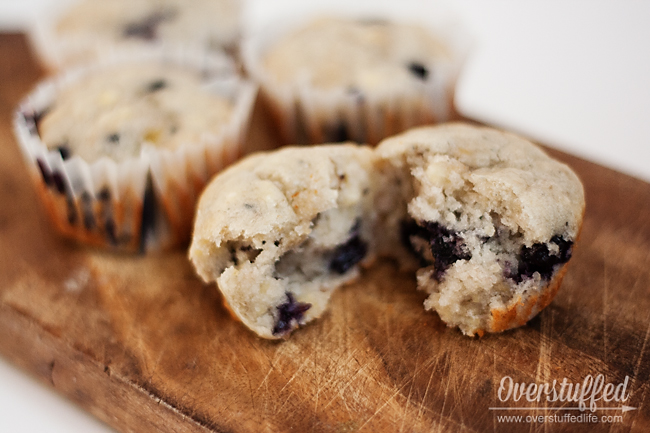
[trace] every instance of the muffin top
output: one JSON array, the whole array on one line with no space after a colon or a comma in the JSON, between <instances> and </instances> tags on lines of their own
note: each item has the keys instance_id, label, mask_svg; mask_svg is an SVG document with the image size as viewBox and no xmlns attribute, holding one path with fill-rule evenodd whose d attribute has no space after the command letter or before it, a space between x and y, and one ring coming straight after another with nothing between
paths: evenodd
<instances>
[{"instance_id":1,"label":"muffin top","mask_svg":"<svg viewBox=\"0 0 650 433\"><path fill-rule=\"evenodd\" d=\"M529 246L536 242L547 242L553 235L562 234L572 240L577 237L585 205L583 187L574 172L567 166L549 157L542 149L517 135L485 127L478 127L460 123L415 128L381 142L377 150L383 160L409 171L415 180L416 197L409 203L409 211L418 221L442 221L455 230L466 230L470 227L478 228L485 237L494 236L494 214L499 214L499 221ZM460 209L464 215L461 219L458 215Z\"/></svg>"},{"instance_id":2,"label":"muffin top","mask_svg":"<svg viewBox=\"0 0 650 433\"><path fill-rule=\"evenodd\" d=\"M67 86L60 89L53 103L46 111L39 124L39 132L42 140L49 149L58 149L64 158L77 155L89 162L107 156L118 162L139 155L144 145L173 150L183 145L199 142L202 138L217 135L230 119L233 109L233 102L209 91L199 71L171 64L151 63L137 63L117 64L93 71Z\"/></svg>"},{"instance_id":3,"label":"muffin top","mask_svg":"<svg viewBox=\"0 0 650 433\"><path fill-rule=\"evenodd\" d=\"M239 35L240 1L234 0L83 0L69 9L56 24L54 30L55 36L72 39L75 43L104 44L136 44L158 42L193 44L199 44L212 48L232 45Z\"/></svg>"},{"instance_id":4,"label":"muffin top","mask_svg":"<svg viewBox=\"0 0 650 433\"><path fill-rule=\"evenodd\" d=\"M374 162L373 152L367 147L349 143L308 147L286 147L276 151L251 155L225 170L212 180L202 194L197 211L194 236L197 247L201 240L207 240L211 244L219 246L229 240L235 240L243 236L253 238L254 247L260 247L262 241L273 242L276 231L290 231L292 237L302 237L313 229L313 220L317 215L333 208L351 207L362 201L361 196L369 181L368 175ZM283 248L291 243L285 237Z\"/></svg>"},{"instance_id":5,"label":"muffin top","mask_svg":"<svg viewBox=\"0 0 650 433\"><path fill-rule=\"evenodd\" d=\"M281 84L291 84L295 82L326 90L340 87L350 90L382 92L401 87L405 81L419 83L426 82L435 74L438 64L451 60L451 53L444 44L423 27L411 24L402 24L381 20L362 20L322 17L287 35L268 50L263 59L264 67L273 80Z\"/></svg>"}]
</instances>

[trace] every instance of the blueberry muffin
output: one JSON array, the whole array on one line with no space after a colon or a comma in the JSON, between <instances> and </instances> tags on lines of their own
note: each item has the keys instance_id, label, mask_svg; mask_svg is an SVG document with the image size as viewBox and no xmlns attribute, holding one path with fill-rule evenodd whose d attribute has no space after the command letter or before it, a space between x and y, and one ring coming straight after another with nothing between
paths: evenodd
<instances>
[{"instance_id":1,"label":"blueberry muffin","mask_svg":"<svg viewBox=\"0 0 650 433\"><path fill-rule=\"evenodd\" d=\"M417 128L383 141L377 146L379 189L376 205L379 223L385 233L378 248L385 254L394 255L396 244L404 246L398 255L404 265L417 268L418 288L430 294L424 308L436 311L447 326L457 326L467 335L501 331L522 325L550 303L558 289L580 229L585 204L583 188L578 178L567 166L548 157L539 147L515 135L488 128L459 124Z\"/></svg>"},{"instance_id":2,"label":"blueberry muffin","mask_svg":"<svg viewBox=\"0 0 650 433\"><path fill-rule=\"evenodd\" d=\"M16 132L35 179L38 188L57 227L66 235L92 244L130 251L164 249L178 245L189 239L195 201L208 178L240 155L241 144L253 100L254 88L248 83L232 81L224 82L210 75L210 71L168 59L144 58L140 60L117 61L87 69L80 69L41 84L22 104L15 116Z\"/></svg>"},{"instance_id":3,"label":"blueberry muffin","mask_svg":"<svg viewBox=\"0 0 650 433\"><path fill-rule=\"evenodd\" d=\"M54 68L92 62L110 50L161 45L178 45L211 52L234 51L239 43L241 6L240 0L81 0L74 2L60 13L45 17L32 34L37 49L47 64Z\"/></svg>"},{"instance_id":4,"label":"blueberry muffin","mask_svg":"<svg viewBox=\"0 0 650 433\"><path fill-rule=\"evenodd\" d=\"M318 143L351 140L361 143L375 144L380 140L414 125L445 121L453 116L453 99L455 83L463 57L463 50L458 43L435 34L423 26L380 19L361 19L324 17L314 20L280 37L273 38L263 31L247 40L244 49L244 61L250 73L261 85L265 98L276 118L285 140L291 143Z\"/></svg>"},{"instance_id":5,"label":"blueberry muffin","mask_svg":"<svg viewBox=\"0 0 650 433\"><path fill-rule=\"evenodd\" d=\"M370 262L374 255L372 230L374 225L372 178L374 154L368 147L348 144L318 146L311 148L293 147L247 157L215 177L206 188L199 201L189 256L199 275L207 282L216 281L227 306L245 325L261 337L274 339L287 336L293 329L322 315L333 290L357 277L360 264Z\"/></svg>"}]
</instances>

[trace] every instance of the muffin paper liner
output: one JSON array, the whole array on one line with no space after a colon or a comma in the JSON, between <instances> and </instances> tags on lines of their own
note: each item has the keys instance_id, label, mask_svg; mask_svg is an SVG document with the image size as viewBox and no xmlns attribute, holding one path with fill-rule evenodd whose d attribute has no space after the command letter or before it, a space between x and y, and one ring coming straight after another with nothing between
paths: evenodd
<instances>
[{"instance_id":1,"label":"muffin paper liner","mask_svg":"<svg viewBox=\"0 0 650 433\"><path fill-rule=\"evenodd\" d=\"M116 54L100 64L82 67L42 82L22 101L14 114L14 131L31 177L54 225L63 234L89 244L125 251L148 251L165 250L181 245L189 240L196 200L210 177L240 157L257 90L256 85L233 74L231 64L221 59L180 50L161 49ZM118 162L108 157L89 162L76 155L65 160L57 149L48 149L40 138L38 127L39 120L56 98L58 91L96 69L123 63L152 61L179 65L200 70L204 78L206 91L225 97L233 102L233 110L230 122L221 129L217 135L205 135L199 143L187 143L174 150L161 149L143 143L140 155Z\"/></svg>"},{"instance_id":2,"label":"muffin paper liner","mask_svg":"<svg viewBox=\"0 0 650 433\"><path fill-rule=\"evenodd\" d=\"M336 142L351 140L361 143L376 144L385 137L396 134L413 126L448 121L457 117L453 102L456 82L470 45L469 36L461 26L433 28L424 24L434 36L443 42L451 52L450 61L437 61L435 72L427 81L399 92L378 92L362 94L349 89L316 89L299 77L291 84L278 84L263 66L265 53L282 37L310 20L301 20L297 22L276 22L248 35L243 42L242 53L245 68L252 78L259 83L263 100L269 108L286 143L313 143ZM417 22L417 20L395 20L395 22ZM359 18L356 16L341 16L345 18Z\"/></svg>"}]
</instances>

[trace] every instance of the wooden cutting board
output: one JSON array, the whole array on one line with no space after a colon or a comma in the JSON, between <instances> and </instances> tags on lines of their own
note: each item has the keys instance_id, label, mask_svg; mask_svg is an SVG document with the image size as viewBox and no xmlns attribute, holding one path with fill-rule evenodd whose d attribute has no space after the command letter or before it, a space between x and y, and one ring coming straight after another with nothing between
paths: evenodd
<instances>
[{"instance_id":1,"label":"wooden cutting board","mask_svg":"<svg viewBox=\"0 0 650 433\"><path fill-rule=\"evenodd\" d=\"M415 291L414 276L400 273L390 261L379 262L356 283L335 292L326 316L281 342L261 340L229 317L214 287L200 283L182 251L152 257L115 255L78 246L55 236L31 188L10 127L12 108L41 75L21 35L0 35L0 353L117 430L139 432L338 432L523 431L650 431L650 184L554 150L550 153L571 165L585 182L587 207L583 231L561 290L551 305L522 329L473 339L445 326L435 314L423 311L424 294ZM613 384L626 383L628 401L597 404L617 408L624 404L637 410L597 410L598 423L572 422L520 423L503 421L501 415L548 416L580 415L575 403L499 400L499 388L503 377L528 384L560 382L581 383L587 375L600 375ZM527 407L524 411L491 408ZM603 415L621 416L601 421Z\"/></svg>"}]
</instances>

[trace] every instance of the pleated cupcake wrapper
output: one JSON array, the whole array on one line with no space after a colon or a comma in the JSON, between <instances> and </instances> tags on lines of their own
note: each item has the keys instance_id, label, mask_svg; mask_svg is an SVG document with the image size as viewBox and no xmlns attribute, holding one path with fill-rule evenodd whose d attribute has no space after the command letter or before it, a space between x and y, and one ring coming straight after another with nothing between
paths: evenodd
<instances>
[{"instance_id":1,"label":"pleated cupcake wrapper","mask_svg":"<svg viewBox=\"0 0 650 433\"><path fill-rule=\"evenodd\" d=\"M299 25L291 23L277 23L247 37L242 48L244 64L251 77L259 83L264 100L274 116L285 143L320 143L352 140L361 143L377 144L381 139L417 125L444 122L458 117L453 103L456 82L469 48L469 36L459 27L438 32L433 29L432 33L446 44L452 55L450 61L440 60L434 67L435 71L427 81L415 86L405 86L404 91L398 94L380 90L372 93L361 94L353 89L315 89L298 76L291 84L279 84L265 69L263 63L264 55L273 44Z\"/></svg>"},{"instance_id":2,"label":"pleated cupcake wrapper","mask_svg":"<svg viewBox=\"0 0 650 433\"><path fill-rule=\"evenodd\" d=\"M71 37L62 37L55 32L55 26L67 11L82 0L58 0L55 4L40 11L27 29L27 34L30 44L44 67L51 73L57 73L66 68L79 66L109 58L113 58L121 52L130 51L168 50L170 45L178 47L178 51L191 52L194 58L196 53L202 53L213 58L224 57L230 63L231 67L241 68L233 62L239 62L237 49L240 37L240 33L232 35L232 40L224 41L224 45L220 47L201 43L194 41L178 41L174 43L159 41L145 43L136 41L130 46L126 44L117 44L111 41L99 41L90 45L87 39Z\"/></svg>"},{"instance_id":3,"label":"pleated cupcake wrapper","mask_svg":"<svg viewBox=\"0 0 650 433\"><path fill-rule=\"evenodd\" d=\"M49 214L55 225L63 234L89 244L131 252L165 250L182 244L190 238L196 200L210 177L240 157L257 89L252 83L233 76L213 81L208 87L209 91L226 96L235 102L230 122L215 136L206 135L200 143L188 143L174 150L162 149L144 144L140 155L120 162L104 157L90 163L77 156L64 160L59 150L48 150L38 134L38 119L55 99L59 90L88 72L88 67L42 83L21 103L14 116L14 130L28 169ZM184 55L177 62L184 65L199 63L205 65L205 61Z\"/></svg>"}]
</instances>

